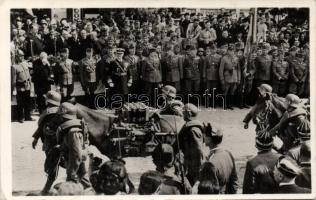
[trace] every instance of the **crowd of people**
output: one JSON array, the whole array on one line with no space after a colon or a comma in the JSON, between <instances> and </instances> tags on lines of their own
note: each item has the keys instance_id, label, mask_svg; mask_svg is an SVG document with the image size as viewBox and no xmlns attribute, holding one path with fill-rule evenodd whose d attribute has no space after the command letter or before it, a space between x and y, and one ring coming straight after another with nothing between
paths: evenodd
<instances>
[{"instance_id":1,"label":"crowd of people","mask_svg":"<svg viewBox=\"0 0 316 200\"><path fill-rule=\"evenodd\" d=\"M36 16L23 18L19 16L13 19L11 28L12 92L17 95L17 101L19 113L25 112L25 119L29 120L29 92L33 83L38 108L40 112L45 107L43 95L54 85L62 95L63 101L71 98L74 90L74 82L79 80L86 97L86 104L93 108L93 101L95 90L100 84L109 89L109 97L118 94L125 96L130 93L137 94L145 94L152 98L155 88L160 89L162 85L171 85L176 88L183 101L188 102L188 95L197 94L203 94L207 91L225 95L225 108L233 109L233 106L243 107L254 104L254 89L264 82L272 85L274 92L283 97L288 93L296 94L300 97L309 97L309 37L308 20L301 23L292 23L286 18L277 22L269 12L258 14L256 42L251 44L250 52L246 53L245 49L250 25L250 17L241 12L238 16L235 12L222 10L217 14L187 13L189 12L175 14L172 10L156 10L151 12L133 13L128 9L114 12L109 16L74 21L64 18L59 20L57 14L52 18L43 15L39 20Z\"/></svg>"},{"instance_id":2,"label":"crowd of people","mask_svg":"<svg viewBox=\"0 0 316 200\"><path fill-rule=\"evenodd\" d=\"M41 117L32 145L36 147L39 137L43 142L46 155L45 170L48 178L42 194L48 194L58 172L54 166L64 166L67 170L67 182L56 187L59 194L70 195L75 183L80 191L91 187L94 194L131 194L136 192L123 160L115 157L109 161L94 157L93 162L96 168L90 176L87 169L89 140L85 123L78 117L78 108L70 102L74 89L74 82L78 80L85 94L85 104L92 109L96 87L101 84L110 90L110 97L119 94L125 98L130 93L154 96L156 89L161 88L170 108L181 106L180 110L161 110L169 114L181 116L186 121L178 135L177 143L168 143L158 144L152 154L156 169L146 172L141 176L138 194L236 194L239 188L235 160L231 152L222 148L221 144L224 137L223 130L212 126L212 122L203 123L198 120L199 108L184 98L185 106L175 100L178 95L202 94L206 90L225 95L224 108L231 109L235 106L244 107L254 105L243 121L246 129L251 119L256 125L256 146L259 154L247 162L243 183L243 193L310 193L311 184L310 157L310 126L309 112L301 103L300 97L309 97L309 50L308 21L301 23L283 23L286 19L276 22L267 11L258 15L256 42L251 45L249 53L245 49L249 43L248 33L251 28L250 18L243 13L221 12L217 14L181 13L177 16L172 10L159 10L141 15L132 14L125 10L119 10L108 18L85 19L77 21L47 17L15 18L12 27L12 93L17 95L17 100L19 121L32 120L30 113L30 91L33 84ZM61 154L65 161L50 159L50 156L57 157ZM52 89L52 85L56 86L56 91ZM283 142L279 145L278 140Z\"/></svg>"}]
</instances>

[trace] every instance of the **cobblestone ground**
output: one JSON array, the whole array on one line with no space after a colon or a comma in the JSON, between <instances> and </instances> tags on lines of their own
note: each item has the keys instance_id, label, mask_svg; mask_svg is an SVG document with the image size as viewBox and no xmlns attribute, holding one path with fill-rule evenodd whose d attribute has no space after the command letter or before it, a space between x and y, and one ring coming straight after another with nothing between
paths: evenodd
<instances>
[{"instance_id":1,"label":"cobblestone ground","mask_svg":"<svg viewBox=\"0 0 316 200\"><path fill-rule=\"evenodd\" d=\"M12 179L13 195L26 195L31 192L37 192L41 190L46 180L45 172L43 172L44 154L41 149L41 141L34 151L31 146L32 136L38 123L34 122L26 122L22 124L16 122L12 122ZM210 121L217 126L223 128L224 134L223 147L231 151L236 161L240 188L239 192L241 192L242 181L245 169L245 163L248 158L256 154L255 143L254 125L250 124L249 129L245 130L243 127L242 119L248 111L247 109L236 109L232 111L216 110L207 110L203 109L199 117L202 120L206 120ZM132 180L136 187L138 186L141 173L154 168L151 157L131 157L126 159L126 166ZM65 180L65 170L61 169L59 173L59 177L56 183ZM35 115L34 118L39 119Z\"/></svg>"}]
</instances>

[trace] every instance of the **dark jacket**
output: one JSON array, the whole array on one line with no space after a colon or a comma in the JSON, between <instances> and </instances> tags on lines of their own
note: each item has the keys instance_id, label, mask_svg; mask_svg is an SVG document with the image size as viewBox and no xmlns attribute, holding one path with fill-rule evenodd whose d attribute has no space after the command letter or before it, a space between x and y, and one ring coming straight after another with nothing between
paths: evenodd
<instances>
[{"instance_id":1,"label":"dark jacket","mask_svg":"<svg viewBox=\"0 0 316 200\"><path fill-rule=\"evenodd\" d=\"M231 153L228 151L221 148L216 148L211 150L210 155L209 155L207 160L212 163L215 167L218 180L219 181L220 191L221 194L235 194L237 193L238 185L238 178L234 159Z\"/></svg>"},{"instance_id":2,"label":"dark jacket","mask_svg":"<svg viewBox=\"0 0 316 200\"><path fill-rule=\"evenodd\" d=\"M36 95L37 94L44 94L48 92L51 88L51 84L53 80L50 78L51 72L51 67L46 64L44 65L42 61L43 60L37 59L33 64L33 70L32 79L34 83L34 87Z\"/></svg>"},{"instance_id":3,"label":"dark jacket","mask_svg":"<svg viewBox=\"0 0 316 200\"><path fill-rule=\"evenodd\" d=\"M260 165L264 165L267 166L270 171L272 171L278 159L281 155L277 153L274 153L270 151L262 151L264 152L259 152L255 157L249 160L248 161L246 165L246 169L244 177L243 186L243 194L265 193L273 193L276 186L274 181L273 180L273 176L272 178L269 173L263 176L258 177L254 172L256 168Z\"/></svg>"},{"instance_id":4,"label":"dark jacket","mask_svg":"<svg viewBox=\"0 0 316 200\"><path fill-rule=\"evenodd\" d=\"M292 185L287 185L279 186L279 187L277 191L277 193L285 194L289 194L298 193L298 194L303 193L311 193L311 190L307 188L300 187L294 184L290 184Z\"/></svg>"}]
</instances>

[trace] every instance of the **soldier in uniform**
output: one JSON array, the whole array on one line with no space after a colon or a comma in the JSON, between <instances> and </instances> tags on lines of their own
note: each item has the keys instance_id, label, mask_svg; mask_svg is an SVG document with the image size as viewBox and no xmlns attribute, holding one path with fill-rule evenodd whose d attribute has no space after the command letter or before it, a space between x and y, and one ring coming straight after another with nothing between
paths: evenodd
<instances>
[{"instance_id":1,"label":"soldier in uniform","mask_svg":"<svg viewBox=\"0 0 316 200\"><path fill-rule=\"evenodd\" d=\"M205 51L206 55L203 61L203 69L202 74L203 82L206 83L206 89L209 90L210 93L215 95L219 92L215 91L219 89L219 68L221 57L220 55L216 53L216 45L214 44L210 45L212 46L207 46Z\"/></svg>"},{"instance_id":2,"label":"soldier in uniform","mask_svg":"<svg viewBox=\"0 0 316 200\"><path fill-rule=\"evenodd\" d=\"M301 173L296 177L295 182L298 186L307 188L311 189L311 152L310 141L307 141L301 145L300 150L300 165L302 173Z\"/></svg>"},{"instance_id":3,"label":"soldier in uniform","mask_svg":"<svg viewBox=\"0 0 316 200\"><path fill-rule=\"evenodd\" d=\"M186 122L182 128L179 133L179 141L180 149L183 153L184 157L184 165L186 172L186 176L192 187L198 179L199 172L200 168L204 161L204 145L203 130L203 126L201 122L196 119L198 114L198 108L194 105L189 103L184 105L183 111L184 119Z\"/></svg>"},{"instance_id":4,"label":"soldier in uniform","mask_svg":"<svg viewBox=\"0 0 316 200\"><path fill-rule=\"evenodd\" d=\"M178 100L175 100L177 92L176 88L173 88L175 87L169 85L165 85L162 89L162 94L164 97L164 102L163 107L160 111L159 113L163 115L172 115L183 116L182 114L182 110L183 106L184 106L182 102Z\"/></svg>"},{"instance_id":5,"label":"soldier in uniform","mask_svg":"<svg viewBox=\"0 0 316 200\"><path fill-rule=\"evenodd\" d=\"M262 48L262 55L258 56L256 60L256 72L255 77L256 83L256 87L259 87L262 83L270 84L271 78L271 77L272 57L268 54L269 50L269 46L268 44L264 44Z\"/></svg>"},{"instance_id":6,"label":"soldier in uniform","mask_svg":"<svg viewBox=\"0 0 316 200\"><path fill-rule=\"evenodd\" d=\"M291 65L290 66L290 79L289 92L296 95L300 96L303 94L304 90L305 83L307 74L307 68L308 68L307 64L304 60L304 55L302 51L299 51L295 60L293 60Z\"/></svg>"},{"instance_id":7,"label":"soldier in uniform","mask_svg":"<svg viewBox=\"0 0 316 200\"><path fill-rule=\"evenodd\" d=\"M93 56L93 49L87 47L86 52L86 57L82 59L79 63L80 80L83 91L84 91L87 104L90 108L94 107L93 103L94 99L94 93L96 89L97 85L96 74L96 67L97 61Z\"/></svg>"},{"instance_id":8,"label":"soldier in uniform","mask_svg":"<svg viewBox=\"0 0 316 200\"><path fill-rule=\"evenodd\" d=\"M282 96L284 97L287 91L287 87L289 74L289 64L288 62L284 60L284 53L281 49L278 53L278 57L277 57L273 60L272 67L272 84L273 90L278 96Z\"/></svg>"},{"instance_id":9,"label":"soldier in uniform","mask_svg":"<svg viewBox=\"0 0 316 200\"><path fill-rule=\"evenodd\" d=\"M84 121L77 118L77 108L70 103L64 101L60 106L58 113L61 117L61 123L56 132L57 144L60 145L61 155L65 158L65 162L67 178L66 181L71 181L77 183L81 183L85 189L91 186L88 175L89 163L89 158L87 150L87 146L89 142L88 137L87 127Z\"/></svg>"},{"instance_id":10,"label":"soldier in uniform","mask_svg":"<svg viewBox=\"0 0 316 200\"><path fill-rule=\"evenodd\" d=\"M59 123L57 112L61 101L61 95L54 91L50 91L45 95L47 108L43 111L38 122L38 127L32 137L34 138L32 144L33 149L35 150L39 137L43 143L43 147L42 148L46 156L45 167L44 169L47 174L47 180L45 185L42 191L42 194L47 194L56 178L57 174L55 168L57 167L52 164L54 163L49 163L49 160L55 160L52 150L57 143L56 137L56 133Z\"/></svg>"},{"instance_id":11,"label":"soldier in uniform","mask_svg":"<svg viewBox=\"0 0 316 200\"><path fill-rule=\"evenodd\" d=\"M229 151L222 148L221 145L223 137L223 133L222 130L214 128L208 123L207 125L203 125L205 128L205 132L204 136L205 140L205 144L209 149L205 156L206 156L205 161L212 163L215 167L215 170L217 177L219 185L219 194L236 194L238 187L238 178L234 158Z\"/></svg>"},{"instance_id":12,"label":"soldier in uniform","mask_svg":"<svg viewBox=\"0 0 316 200\"><path fill-rule=\"evenodd\" d=\"M162 76L164 84L169 85L170 85L176 88L177 91L180 91L180 80L182 79L183 73L182 68L182 64L181 60L179 56L175 55L173 50L174 46L170 44L166 45L166 54L162 60Z\"/></svg>"},{"instance_id":13,"label":"soldier in uniform","mask_svg":"<svg viewBox=\"0 0 316 200\"><path fill-rule=\"evenodd\" d=\"M73 73L75 69L74 67L76 64L74 61L68 58L69 53L68 49L63 49L60 51L61 57L61 59L56 63L54 75L55 80L55 84L58 85L57 89L61 89L60 90L62 98L62 102L63 102L71 98L71 94L72 94L74 90L74 86Z\"/></svg>"},{"instance_id":14,"label":"soldier in uniform","mask_svg":"<svg viewBox=\"0 0 316 200\"><path fill-rule=\"evenodd\" d=\"M273 137L260 137L257 133L256 142L256 147L258 151L257 155L247 161L243 184L243 194L267 193L270 194L275 192L276 186L272 176L268 173L256 173L262 164L267 167L269 172L272 172L278 160L281 155L277 153L272 152L273 141Z\"/></svg>"},{"instance_id":15,"label":"soldier in uniform","mask_svg":"<svg viewBox=\"0 0 316 200\"><path fill-rule=\"evenodd\" d=\"M109 70L108 78L107 81L111 89L111 94L114 95L124 95L121 97L125 100L127 100L127 96L129 88L130 87L132 86L133 81L131 72L127 62L123 59L124 54L125 50L121 48L117 48L116 51L116 59L110 63Z\"/></svg>"},{"instance_id":16,"label":"soldier in uniform","mask_svg":"<svg viewBox=\"0 0 316 200\"><path fill-rule=\"evenodd\" d=\"M152 106L154 106L155 99L154 98L155 90L156 90L161 87L162 76L161 63L159 59L156 50L157 49L151 48L149 52L150 52L148 58L145 59L142 64L142 69L141 71L142 79L144 82L144 94L148 95L148 96L151 100Z\"/></svg>"},{"instance_id":17,"label":"soldier in uniform","mask_svg":"<svg viewBox=\"0 0 316 200\"><path fill-rule=\"evenodd\" d=\"M291 159L287 157L283 156L281 156L278 161L274 169L273 173L274 179L278 185L278 188L276 193L283 193L287 194L292 193L311 193L311 190L307 188L303 188L295 184L295 179L301 172L298 165Z\"/></svg>"},{"instance_id":18,"label":"soldier in uniform","mask_svg":"<svg viewBox=\"0 0 316 200\"><path fill-rule=\"evenodd\" d=\"M187 46L186 50L188 51L188 55L185 56L183 62L183 86L184 93L186 96L186 98L188 98L190 94L198 94L200 91L200 84L202 68L202 59L199 58L196 54L196 49L192 46Z\"/></svg>"},{"instance_id":19,"label":"soldier in uniform","mask_svg":"<svg viewBox=\"0 0 316 200\"><path fill-rule=\"evenodd\" d=\"M225 109L229 109L233 110L232 104L233 102L233 96L237 87L240 83L240 76L241 78L240 71L240 66L238 60L238 59L234 54L234 48L235 48L233 44L230 44L227 51L226 55L223 56L221 60L219 71L219 76L222 88L223 89L226 100L225 101Z\"/></svg>"},{"instance_id":20,"label":"soldier in uniform","mask_svg":"<svg viewBox=\"0 0 316 200\"><path fill-rule=\"evenodd\" d=\"M24 58L24 52L18 49L17 53L18 59L17 58L17 63L13 65L12 72L12 83L14 90L14 94L16 90L17 108L17 110L19 118L19 122L23 124L25 118L26 121L33 121L35 120L31 118L31 112L30 114L31 108L30 109L31 101L30 93L31 89L31 82L30 69L32 66L32 64L27 62Z\"/></svg>"},{"instance_id":21,"label":"soldier in uniform","mask_svg":"<svg viewBox=\"0 0 316 200\"><path fill-rule=\"evenodd\" d=\"M244 87L245 102L245 106L253 105L255 103L255 99L253 93L253 84L256 71L256 60L257 54L256 49L253 49L246 63L246 68L244 72L245 82L243 87Z\"/></svg>"},{"instance_id":22,"label":"soldier in uniform","mask_svg":"<svg viewBox=\"0 0 316 200\"><path fill-rule=\"evenodd\" d=\"M136 54L135 56L136 51L134 43L128 46L128 53L124 58L125 61L128 62L130 71L132 75L133 84L132 85L130 89L131 92L129 93L135 94L139 94L141 86L140 81L140 68L138 62L139 64L140 59Z\"/></svg>"},{"instance_id":23,"label":"soldier in uniform","mask_svg":"<svg viewBox=\"0 0 316 200\"><path fill-rule=\"evenodd\" d=\"M273 136L277 134L283 142L283 145L282 150L286 152L287 151L293 147L296 146L296 142L298 141L298 135L297 130L299 126L303 121L307 119L307 113L305 109L300 105L301 101L301 99L297 96L293 94L289 94L285 97L288 103L288 107L287 109L280 120L278 124L277 124L272 128L270 129L269 133Z\"/></svg>"}]
</instances>

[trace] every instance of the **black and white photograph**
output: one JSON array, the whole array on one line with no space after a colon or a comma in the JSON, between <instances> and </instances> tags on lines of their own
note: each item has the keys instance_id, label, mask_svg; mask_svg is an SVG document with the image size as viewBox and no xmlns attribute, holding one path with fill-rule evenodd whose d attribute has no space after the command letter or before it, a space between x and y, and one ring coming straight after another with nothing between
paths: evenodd
<instances>
[{"instance_id":1,"label":"black and white photograph","mask_svg":"<svg viewBox=\"0 0 316 200\"><path fill-rule=\"evenodd\" d=\"M79 196L134 195L219 195L241 195L256 198L260 195L279 195L273 198L296 194L312 197L313 164L315 157L312 143L314 128L312 108L315 102L311 94L315 86L310 85L312 75L310 53L310 45L316 45L311 33L315 27L311 22L311 12L315 11L309 7L264 7L260 6L220 7L185 7L179 3L177 7L172 6L114 7L76 7L46 7L10 8L10 26L5 29L9 32L8 45L10 66L2 66L9 69L10 95L6 97L10 102L10 128L6 133L11 139L6 142L11 148L11 168L4 173L11 173L12 197L47 196Z\"/></svg>"}]
</instances>

